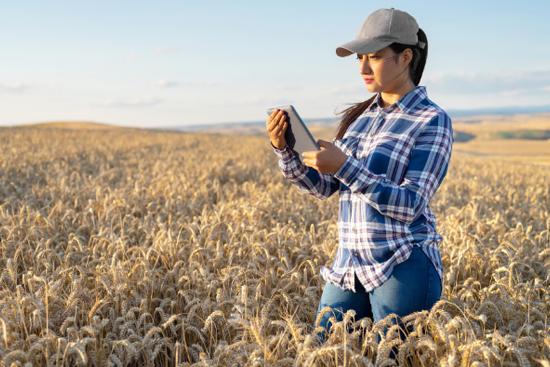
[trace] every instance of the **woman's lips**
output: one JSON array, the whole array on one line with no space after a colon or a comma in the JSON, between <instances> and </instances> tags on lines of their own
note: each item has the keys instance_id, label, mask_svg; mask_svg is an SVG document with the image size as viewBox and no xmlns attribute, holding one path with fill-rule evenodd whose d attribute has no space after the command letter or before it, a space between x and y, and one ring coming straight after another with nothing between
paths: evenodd
<instances>
[{"instance_id":1,"label":"woman's lips","mask_svg":"<svg viewBox=\"0 0 550 367\"><path fill-rule=\"evenodd\" d=\"M363 78L366 84L370 84L374 82L374 79L367 78Z\"/></svg>"}]
</instances>

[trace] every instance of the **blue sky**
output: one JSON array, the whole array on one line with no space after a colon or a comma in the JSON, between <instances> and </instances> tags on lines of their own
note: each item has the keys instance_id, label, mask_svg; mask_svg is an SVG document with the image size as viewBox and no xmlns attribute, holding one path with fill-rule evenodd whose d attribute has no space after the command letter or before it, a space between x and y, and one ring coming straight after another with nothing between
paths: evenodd
<instances>
[{"instance_id":1,"label":"blue sky","mask_svg":"<svg viewBox=\"0 0 550 367\"><path fill-rule=\"evenodd\" d=\"M369 94L359 76L358 64L353 57L336 57L335 48L355 37L368 14L379 8L396 7L412 14L428 36L429 54L421 85L425 85L431 99L444 108L457 109L548 104L550 100L550 49L548 45L550 0L516 2L490 1L282 1L272 2L248 1L86 1L0 1L0 125L7 125L56 120L85 120L144 127L255 120L265 119L266 108L276 105L292 103L304 118L330 117L349 104L369 98Z\"/></svg>"}]
</instances>

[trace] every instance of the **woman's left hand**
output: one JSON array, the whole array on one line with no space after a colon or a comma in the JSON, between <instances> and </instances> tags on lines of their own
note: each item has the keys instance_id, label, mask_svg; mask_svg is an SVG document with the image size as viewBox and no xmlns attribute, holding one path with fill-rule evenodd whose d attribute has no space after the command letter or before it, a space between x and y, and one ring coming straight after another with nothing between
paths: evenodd
<instances>
[{"instance_id":1,"label":"woman's left hand","mask_svg":"<svg viewBox=\"0 0 550 367\"><path fill-rule=\"evenodd\" d=\"M305 165L311 167L324 174L333 174L338 171L347 158L347 155L343 152L331 142L319 139L318 142L321 147L321 151L307 151L302 153L302 160Z\"/></svg>"}]
</instances>

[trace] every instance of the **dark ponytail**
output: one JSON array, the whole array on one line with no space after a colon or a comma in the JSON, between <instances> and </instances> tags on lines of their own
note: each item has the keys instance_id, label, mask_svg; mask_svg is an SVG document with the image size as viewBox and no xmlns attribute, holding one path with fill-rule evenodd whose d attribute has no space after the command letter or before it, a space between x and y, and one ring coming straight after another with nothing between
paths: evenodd
<instances>
[{"instance_id":1,"label":"dark ponytail","mask_svg":"<svg viewBox=\"0 0 550 367\"><path fill-rule=\"evenodd\" d=\"M411 63L410 73L411 79L416 86L418 86L420 82L423 73L427 58L428 52L428 41L425 33L420 27L417 34L419 43L424 43L424 49L417 46L412 48L413 54L415 54ZM405 46L402 50L408 47Z\"/></svg>"},{"instance_id":2,"label":"dark ponytail","mask_svg":"<svg viewBox=\"0 0 550 367\"><path fill-rule=\"evenodd\" d=\"M421 48L417 45L414 46L396 43L392 43L389 47L396 53L400 53L410 47L413 52L413 58L411 61L409 71L410 77L416 87L419 85L427 59L428 49L428 41L425 33L420 27L417 33L419 44L424 44L424 48ZM336 114L343 114L342 120L338 126L336 137L338 139L342 138L350 125L360 116L373 101L377 94L375 94L365 101L355 104Z\"/></svg>"}]
</instances>

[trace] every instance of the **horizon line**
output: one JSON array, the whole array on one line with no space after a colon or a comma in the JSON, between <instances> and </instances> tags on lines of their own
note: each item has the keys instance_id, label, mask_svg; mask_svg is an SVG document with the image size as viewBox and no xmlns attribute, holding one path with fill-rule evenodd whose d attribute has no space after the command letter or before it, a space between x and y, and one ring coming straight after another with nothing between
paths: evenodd
<instances>
[{"instance_id":1,"label":"horizon line","mask_svg":"<svg viewBox=\"0 0 550 367\"><path fill-rule=\"evenodd\" d=\"M450 116L455 118L462 117L471 117L491 115L530 114L537 114L550 112L550 103L543 105L517 106L485 107L467 109L461 108L445 109ZM8 124L4 125L0 124L0 127L13 127L38 124L57 123L92 123L122 127L153 128L157 128L161 129L166 128L203 127L232 124L257 124L265 120L225 121L198 123L176 124L157 126L152 126L122 125L110 122L101 122L96 120L82 119L73 119L63 120L45 120L24 122L16 124ZM336 116L330 117L302 117L306 121L321 121L328 122L333 120L337 120L341 117Z\"/></svg>"}]
</instances>

